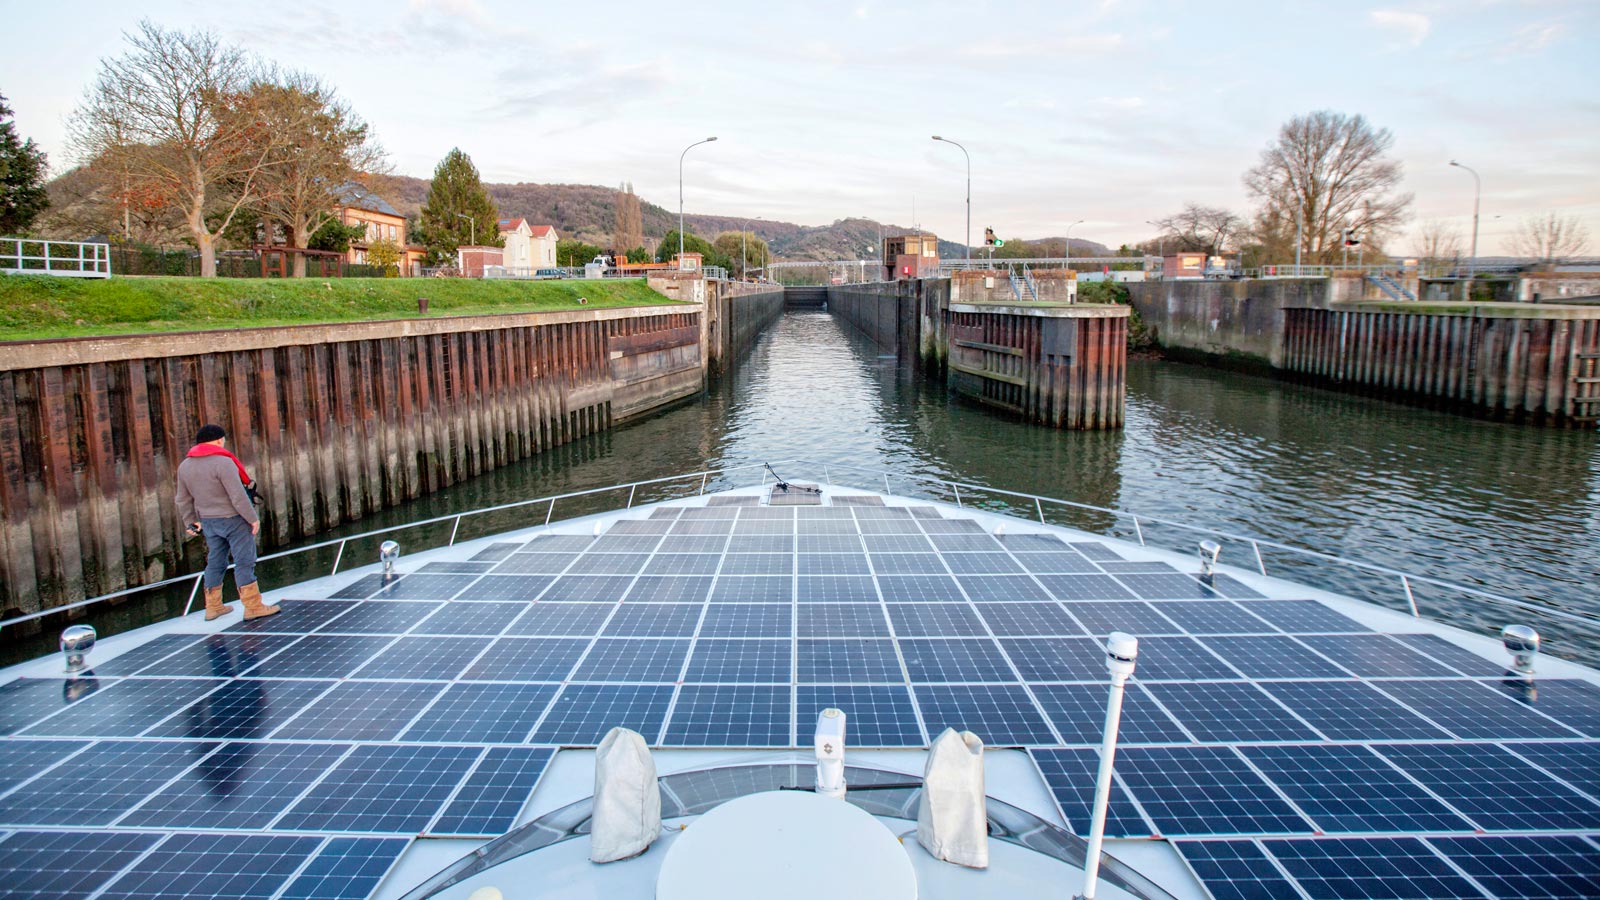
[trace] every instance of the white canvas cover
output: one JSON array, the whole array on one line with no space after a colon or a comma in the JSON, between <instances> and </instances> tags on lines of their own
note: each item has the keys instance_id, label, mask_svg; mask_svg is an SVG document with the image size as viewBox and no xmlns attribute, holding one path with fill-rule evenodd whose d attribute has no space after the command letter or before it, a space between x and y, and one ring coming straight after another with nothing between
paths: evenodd
<instances>
[{"instance_id":1,"label":"white canvas cover","mask_svg":"<svg viewBox=\"0 0 1600 900\"><path fill-rule=\"evenodd\" d=\"M917 837L922 846L936 858L972 868L986 868L988 861L983 750L983 742L974 733L947 728L932 744L926 763L922 795L918 815Z\"/></svg>"},{"instance_id":2,"label":"white canvas cover","mask_svg":"<svg viewBox=\"0 0 1600 900\"><path fill-rule=\"evenodd\" d=\"M590 859L597 864L630 858L643 852L661 833L660 795L655 766L645 740L639 733L617 726L608 733L596 751L594 793Z\"/></svg>"}]
</instances>

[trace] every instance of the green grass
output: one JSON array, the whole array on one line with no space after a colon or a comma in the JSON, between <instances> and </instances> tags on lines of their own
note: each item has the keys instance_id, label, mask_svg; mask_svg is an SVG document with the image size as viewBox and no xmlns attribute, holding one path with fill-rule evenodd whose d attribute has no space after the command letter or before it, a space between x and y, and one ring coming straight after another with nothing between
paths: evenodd
<instances>
[{"instance_id":1,"label":"green grass","mask_svg":"<svg viewBox=\"0 0 1600 900\"><path fill-rule=\"evenodd\" d=\"M84 279L13 275L0 277L0 341L362 321L417 317L417 298L429 298L429 317L533 312L577 309L580 296L588 301L585 308L677 304L647 287L643 280L571 281L488 281L473 279L335 279L209 279L170 277Z\"/></svg>"}]
</instances>

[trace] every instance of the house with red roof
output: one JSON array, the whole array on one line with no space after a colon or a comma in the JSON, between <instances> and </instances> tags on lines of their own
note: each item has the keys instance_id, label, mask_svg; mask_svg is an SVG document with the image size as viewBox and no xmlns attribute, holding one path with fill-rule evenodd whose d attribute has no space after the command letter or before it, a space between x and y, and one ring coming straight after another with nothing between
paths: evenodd
<instances>
[{"instance_id":1,"label":"house with red roof","mask_svg":"<svg viewBox=\"0 0 1600 900\"><path fill-rule=\"evenodd\" d=\"M551 225L530 225L524 217L503 218L498 221L499 236L504 240L503 266L513 270L524 269L535 270L556 267L556 246L558 238L556 230Z\"/></svg>"}]
</instances>

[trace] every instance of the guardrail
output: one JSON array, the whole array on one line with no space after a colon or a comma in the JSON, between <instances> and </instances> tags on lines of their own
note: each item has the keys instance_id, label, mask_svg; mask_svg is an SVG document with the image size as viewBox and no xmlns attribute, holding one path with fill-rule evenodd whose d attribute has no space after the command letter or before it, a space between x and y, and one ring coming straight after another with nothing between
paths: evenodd
<instances>
[{"instance_id":1,"label":"guardrail","mask_svg":"<svg viewBox=\"0 0 1600 900\"><path fill-rule=\"evenodd\" d=\"M99 243L71 242L16 238L0 238L0 272L7 274L25 274L48 275L59 277L108 278L112 276L109 244Z\"/></svg>"},{"instance_id":2,"label":"guardrail","mask_svg":"<svg viewBox=\"0 0 1600 900\"><path fill-rule=\"evenodd\" d=\"M1264 539L1117 509L923 475L914 475L797 458L692 472L565 493L502 504L395 525L260 556L258 564L336 547L335 560L327 575L337 574L349 543L428 526L451 522L450 536L441 547L455 544L462 522L472 517L519 508L546 505L542 526L550 526L557 502L627 490L627 498L622 508L631 509L640 489L688 481L695 489L684 496L703 495L713 477L719 478L754 469L760 472L759 484L765 486L768 472L777 467L802 466L820 470L822 483L876 491L879 478L885 494L894 494L891 479L923 485L937 485L950 492L957 507L965 508L973 496L992 495L1026 501L1033 506L1040 524L1051 525L1045 514L1045 504L1106 515L1130 522L1139 545L1146 546L1145 525L1161 525L1201 536L1246 544L1252 548L1258 572L1268 575L1263 548L1321 563L1333 564L1394 580L1412 617L1423 617L1412 586L1426 585L1470 596L1493 605L1553 618L1600 635L1600 619L1439 579ZM203 570L0 621L0 628L122 597L192 583L184 615L190 612L203 580ZM834 481L834 470L872 475L873 484L842 484Z\"/></svg>"}]
</instances>

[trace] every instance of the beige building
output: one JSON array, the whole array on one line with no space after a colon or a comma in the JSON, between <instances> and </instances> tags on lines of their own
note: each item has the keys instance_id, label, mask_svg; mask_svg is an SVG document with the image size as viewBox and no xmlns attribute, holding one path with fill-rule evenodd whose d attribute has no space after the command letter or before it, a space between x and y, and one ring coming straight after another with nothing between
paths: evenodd
<instances>
[{"instance_id":1,"label":"beige building","mask_svg":"<svg viewBox=\"0 0 1600 900\"><path fill-rule=\"evenodd\" d=\"M527 269L534 270L557 267L556 247L558 236L552 225L531 225L522 217L502 219L498 221L499 236L504 240L503 265L510 270Z\"/></svg>"}]
</instances>

